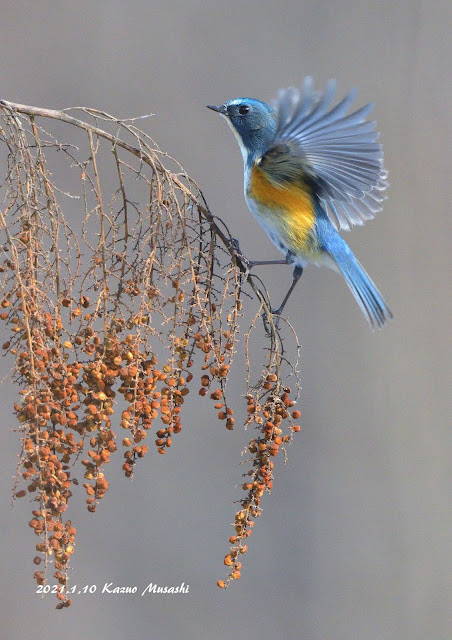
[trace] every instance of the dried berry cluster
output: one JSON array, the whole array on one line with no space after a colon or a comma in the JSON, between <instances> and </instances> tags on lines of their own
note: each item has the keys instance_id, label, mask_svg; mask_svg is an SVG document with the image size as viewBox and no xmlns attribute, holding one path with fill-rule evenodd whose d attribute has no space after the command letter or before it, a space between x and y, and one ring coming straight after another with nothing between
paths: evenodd
<instances>
[{"instance_id":1,"label":"dried berry cluster","mask_svg":"<svg viewBox=\"0 0 452 640\"><path fill-rule=\"evenodd\" d=\"M231 580L239 579L241 575L242 555L246 553L248 548L245 542L252 532L255 518L260 517L262 512L261 500L265 492L270 492L273 486L273 458L278 455L279 451L291 442L293 434L300 431L300 426L292 424L292 419L297 420L302 416L299 410L289 411L295 403L290 397L290 388L281 388L277 374L271 373L266 376L261 393L247 394L247 425L254 425L260 432L259 437L252 438L248 445L248 452L253 455L249 460L253 465L244 476L246 480L241 487L247 494L240 501L241 508L236 512L234 525L235 533L229 540L231 547L224 559L224 564L230 569L227 581L219 580L217 583L220 588L227 588ZM285 425L287 433L282 433Z\"/></svg>"},{"instance_id":2,"label":"dried berry cluster","mask_svg":"<svg viewBox=\"0 0 452 640\"><path fill-rule=\"evenodd\" d=\"M230 331L202 333L198 323L187 325L181 337L172 337L171 358L159 369L157 355L150 350L149 334L144 340L139 328L133 333L113 331L110 323L108 333L94 328L87 303L81 313L68 310L65 322L59 314L56 321L49 312L28 314L30 304L29 293L18 287L13 306L9 304L10 293L4 298L2 319L11 333L10 340L3 344L3 349L16 357L15 380L21 389L21 402L13 405L21 427L23 448L21 457L22 477L27 483L27 489L16 491L16 498L32 494L41 507L34 510L30 525L41 540L36 547L47 563L53 556L56 571L54 576L60 585L66 585L68 562L73 552L75 529L68 528L62 517L78 478L73 476L76 462L81 458L88 511L94 512L99 501L106 494L108 483L103 468L117 448L114 422L116 409L123 406L115 423L127 432L121 442L125 448L123 470L129 478L132 474L136 460L143 457L149 449L145 442L149 430L155 426L155 444L159 453L164 454L172 444L172 436L182 430L181 411L194 376L189 370L194 365L193 354L197 351L202 352L204 361L200 375L202 392L214 379L224 386L213 394L216 398L224 397L224 388L233 351ZM36 571L35 578L42 584L45 573ZM63 298L59 311L67 307L67 298ZM69 535L55 536L57 531L69 531ZM230 429L234 421L229 415L227 425ZM66 607L69 600L65 599L60 604ZM36 555L35 564L42 560Z\"/></svg>"},{"instance_id":3,"label":"dried berry cluster","mask_svg":"<svg viewBox=\"0 0 452 640\"><path fill-rule=\"evenodd\" d=\"M15 492L18 498L31 493L40 504L40 509L34 509L30 526L42 540L35 546L47 562L53 556L56 570L54 576L60 585L66 585L68 562L74 550L75 529L62 519L78 478L72 476L74 465L83 450L87 454L81 461L88 510L94 512L99 501L106 494L108 483L103 468L117 448L112 422L118 404L124 407L116 423L129 433L121 440L125 448L123 470L130 478L136 459L144 456L149 449L143 442L157 419L155 444L159 453L164 454L172 443L172 436L182 431L181 410L194 376L189 370L194 362L190 355L198 349L205 357L200 376L202 392L215 379L223 385L227 377L232 349L229 330L223 332L224 352L213 331L209 338L187 328L182 338L173 339L173 358L159 369L157 356L142 339L139 333L120 335L111 331L104 338L90 325L73 326L52 319L49 313L24 317L20 296L16 296L16 305L2 304L11 311L1 316L12 331L11 339L3 345L4 350L16 356L16 381L21 388L22 401L13 405L21 427L23 447L21 459L22 475L28 487ZM228 409L226 424L232 429L232 410ZM41 571L34 574L41 585L45 574ZM211 394L218 400L224 394L220 389ZM82 315L72 313L69 318L87 318ZM67 337L72 328L70 339L62 340L62 331ZM40 563L42 559L36 556L33 562ZM59 604L67 606L68 599Z\"/></svg>"},{"instance_id":4,"label":"dried berry cluster","mask_svg":"<svg viewBox=\"0 0 452 640\"><path fill-rule=\"evenodd\" d=\"M27 489L16 492L16 497L23 497L28 493L35 496L40 508L33 510L33 517L29 525L42 540L36 546L36 550L44 556L46 567L49 558L53 555L55 571L54 575L61 589L66 585L68 562L74 550L75 529L69 520L64 522L63 516L72 495L72 485L78 481L71 478L71 459L78 454L83 447L83 440L79 437L83 432L76 413L80 407L80 387L77 383L82 366L79 362L68 363L66 359L68 344L59 347L55 337L60 328L54 328L48 313L44 314L41 331L37 329L29 316L20 317L21 305L16 309L11 308L12 337L3 347L16 355L16 380L20 386L21 401L13 404L22 432L22 453L21 457L22 477L27 484ZM58 593L59 607L68 606L70 602L62 591ZM34 576L39 584L43 584L45 572L37 571ZM33 561L37 565L41 563L42 557L36 556ZM23 290L21 303L27 304Z\"/></svg>"}]
</instances>

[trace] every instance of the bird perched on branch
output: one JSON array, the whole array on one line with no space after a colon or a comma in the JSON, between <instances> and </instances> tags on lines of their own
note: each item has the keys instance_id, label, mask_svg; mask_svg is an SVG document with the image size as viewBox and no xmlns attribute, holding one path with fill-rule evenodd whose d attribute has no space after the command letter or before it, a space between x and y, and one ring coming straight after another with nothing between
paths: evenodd
<instances>
[{"instance_id":1,"label":"bird perched on branch","mask_svg":"<svg viewBox=\"0 0 452 640\"><path fill-rule=\"evenodd\" d=\"M373 105L369 104L347 115L357 93L354 89L332 108L336 87L335 80L330 80L323 94L314 92L313 81L307 76L301 91L293 88L281 90L274 105L250 98L231 99L220 106L207 106L226 118L238 141L244 161L244 189L247 206L275 245L285 256L284 260L249 262L250 267L262 264L293 264L293 281L280 306L272 313L280 315L307 263L327 266L342 273L362 311L373 328L383 328L392 315L382 296L339 233L338 229L349 229L351 225L361 225L381 210L387 183L387 173L384 168L382 146L376 142L379 134L375 130L375 122L365 120Z\"/></svg>"}]
</instances>

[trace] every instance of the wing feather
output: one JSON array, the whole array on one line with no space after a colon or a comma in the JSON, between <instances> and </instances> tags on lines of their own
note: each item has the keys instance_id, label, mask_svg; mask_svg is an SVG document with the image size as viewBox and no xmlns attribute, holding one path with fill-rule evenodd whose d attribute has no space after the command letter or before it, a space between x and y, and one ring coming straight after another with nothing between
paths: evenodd
<instances>
[{"instance_id":1,"label":"wing feather","mask_svg":"<svg viewBox=\"0 0 452 640\"><path fill-rule=\"evenodd\" d=\"M384 169L382 145L377 142L376 122L365 120L373 107L371 103L347 115L357 93L354 88L339 102L331 108L336 92L336 84L334 80L329 81L324 92L319 94L315 92L312 78L306 77L301 90L291 88L280 91L275 105L277 122L274 143L261 160L262 166L277 183L307 173L318 186L318 196L330 219L337 228L348 229L352 225L361 225L381 210L387 186L387 173Z\"/></svg>"}]
</instances>

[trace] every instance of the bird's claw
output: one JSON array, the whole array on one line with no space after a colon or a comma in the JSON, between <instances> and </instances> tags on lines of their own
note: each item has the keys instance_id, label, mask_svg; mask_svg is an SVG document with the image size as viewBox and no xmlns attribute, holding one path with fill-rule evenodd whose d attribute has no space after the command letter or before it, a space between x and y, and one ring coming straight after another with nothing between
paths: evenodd
<instances>
[{"instance_id":1,"label":"bird's claw","mask_svg":"<svg viewBox=\"0 0 452 640\"><path fill-rule=\"evenodd\" d=\"M239 240L236 238L230 238L230 244L232 249L236 254L241 255Z\"/></svg>"},{"instance_id":2,"label":"bird's claw","mask_svg":"<svg viewBox=\"0 0 452 640\"><path fill-rule=\"evenodd\" d=\"M239 240L235 238L230 238L230 245L233 254L235 258L239 258L241 263L245 270L241 274L243 281L246 281L255 263L251 261L242 253L240 249Z\"/></svg>"},{"instance_id":3,"label":"bird's claw","mask_svg":"<svg viewBox=\"0 0 452 640\"><path fill-rule=\"evenodd\" d=\"M274 316L274 325L277 330L279 330L279 326L281 313L278 308L277 310L271 310L272 316Z\"/></svg>"}]
</instances>

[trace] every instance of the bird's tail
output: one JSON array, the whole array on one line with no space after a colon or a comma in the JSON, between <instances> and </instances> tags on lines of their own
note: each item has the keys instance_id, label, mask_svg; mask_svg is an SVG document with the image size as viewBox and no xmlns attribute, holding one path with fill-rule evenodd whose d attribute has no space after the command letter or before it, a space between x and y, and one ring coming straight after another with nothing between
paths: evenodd
<instances>
[{"instance_id":1,"label":"bird's tail","mask_svg":"<svg viewBox=\"0 0 452 640\"><path fill-rule=\"evenodd\" d=\"M393 316L379 291L344 240L338 234L332 247L328 247L328 252L336 264L343 275L358 304L372 327L382 329Z\"/></svg>"}]
</instances>

